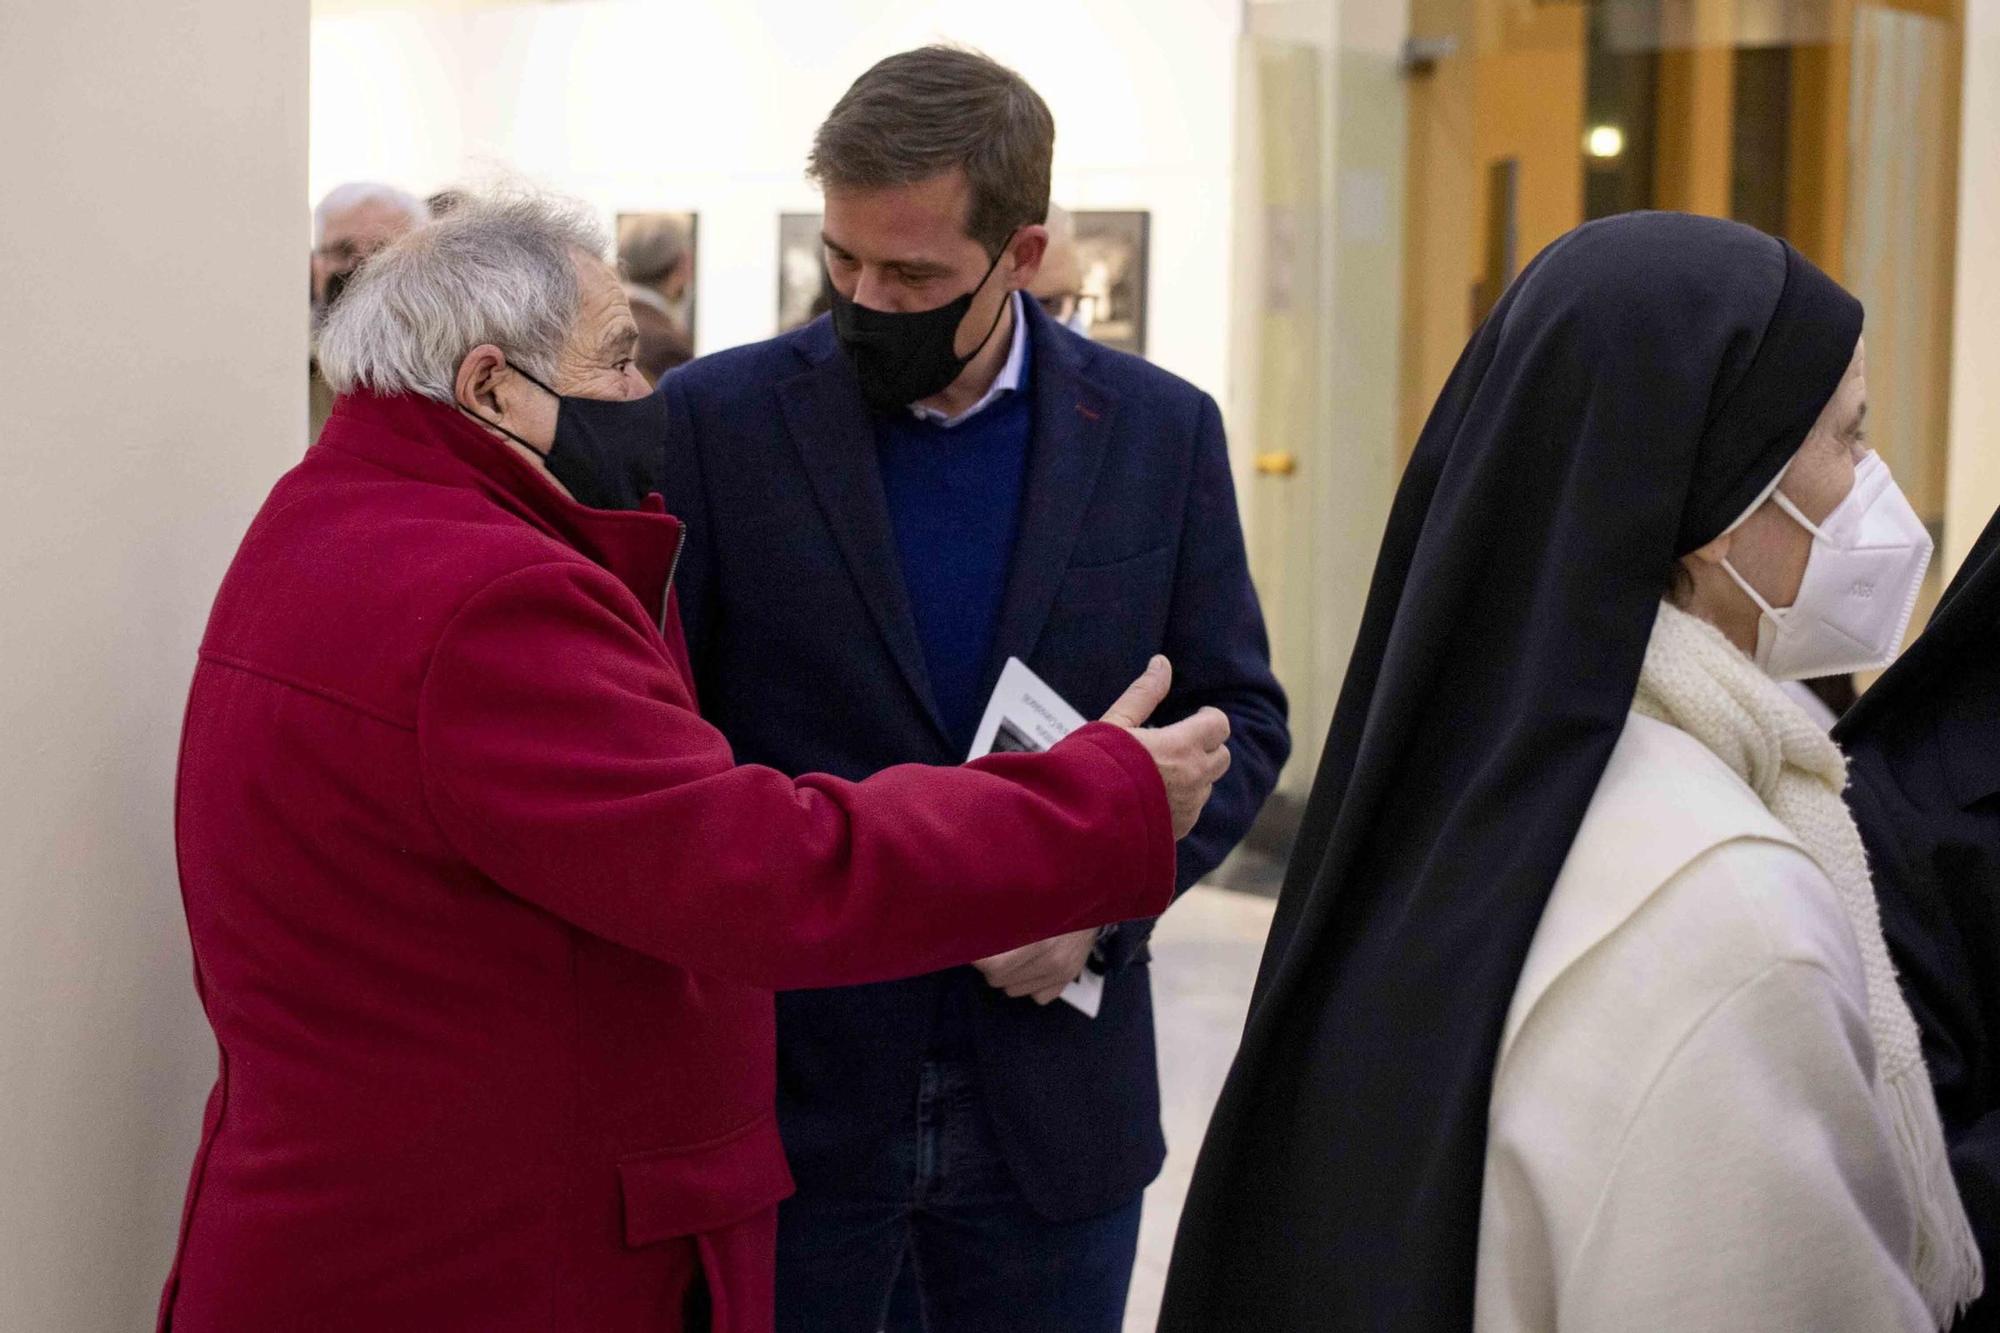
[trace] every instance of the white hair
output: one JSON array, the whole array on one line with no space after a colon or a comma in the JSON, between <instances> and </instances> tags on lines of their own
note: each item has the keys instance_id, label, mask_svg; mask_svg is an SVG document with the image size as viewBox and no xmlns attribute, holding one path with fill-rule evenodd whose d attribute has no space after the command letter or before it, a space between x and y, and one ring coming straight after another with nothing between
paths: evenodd
<instances>
[{"instance_id":1,"label":"white hair","mask_svg":"<svg viewBox=\"0 0 2000 1333\"><path fill-rule=\"evenodd\" d=\"M415 225L420 226L430 220L430 211L425 201L408 192L387 184L363 181L343 183L330 190L313 211L312 239L315 249L322 243L328 220L336 213L369 204L384 204L399 210Z\"/></svg>"},{"instance_id":2,"label":"white hair","mask_svg":"<svg viewBox=\"0 0 2000 1333\"><path fill-rule=\"evenodd\" d=\"M475 346L494 344L525 369L547 381L553 378L555 362L579 315L579 288L574 256L579 251L602 260L609 246L602 228L584 205L552 195L526 194L469 198L440 220L407 234L362 266L319 332L317 354L322 375L336 394L362 387L383 395L412 393L443 402L454 401L458 368Z\"/></svg>"}]
</instances>

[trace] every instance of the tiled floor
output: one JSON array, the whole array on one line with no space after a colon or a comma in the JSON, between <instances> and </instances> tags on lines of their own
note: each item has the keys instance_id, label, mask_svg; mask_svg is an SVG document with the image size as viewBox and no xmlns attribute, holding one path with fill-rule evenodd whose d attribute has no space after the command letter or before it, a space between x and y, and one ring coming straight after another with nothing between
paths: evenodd
<instances>
[{"instance_id":1,"label":"tiled floor","mask_svg":"<svg viewBox=\"0 0 2000 1333\"><path fill-rule=\"evenodd\" d=\"M1155 932L1153 971L1164 1121L1169 1153L1163 1174L1148 1193L1138 1260L1126 1319L1126 1333L1153 1333L1176 1224L1207 1120L1233 1057L1275 903L1269 898L1203 886L1188 893L1165 917Z\"/></svg>"}]
</instances>

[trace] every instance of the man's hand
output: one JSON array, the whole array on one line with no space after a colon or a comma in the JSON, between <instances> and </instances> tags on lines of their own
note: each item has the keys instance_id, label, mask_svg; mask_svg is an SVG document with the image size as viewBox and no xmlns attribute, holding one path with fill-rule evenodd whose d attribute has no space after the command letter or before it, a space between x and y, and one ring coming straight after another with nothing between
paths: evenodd
<instances>
[{"instance_id":1,"label":"man's hand","mask_svg":"<svg viewBox=\"0 0 2000 1333\"><path fill-rule=\"evenodd\" d=\"M992 987L1002 990L1011 998L1030 997L1039 1005L1046 1005L1060 997L1063 990L1080 976L1098 937L1097 929L1087 929L1036 943L982 960L974 964Z\"/></svg>"},{"instance_id":2,"label":"man's hand","mask_svg":"<svg viewBox=\"0 0 2000 1333\"><path fill-rule=\"evenodd\" d=\"M1192 830L1216 783L1229 769L1232 757L1226 745L1231 729L1226 715L1211 706L1178 723L1165 728L1148 728L1143 725L1168 694L1172 683L1172 669L1166 657L1155 656L1142 674L1104 715L1103 721L1123 727L1150 753L1165 783L1175 838L1184 838Z\"/></svg>"},{"instance_id":3,"label":"man's hand","mask_svg":"<svg viewBox=\"0 0 2000 1333\"><path fill-rule=\"evenodd\" d=\"M1183 838L1192 830L1216 783L1228 770L1232 759L1226 745L1231 730L1226 716L1211 706L1168 728L1147 728L1144 724L1171 690L1172 670L1167 658L1157 655L1101 720L1126 729L1153 757L1166 787L1175 838ZM975 963L990 985L1013 997L1032 997L1037 1004L1047 1005L1081 974L1099 933L1088 928L991 957Z\"/></svg>"}]
</instances>

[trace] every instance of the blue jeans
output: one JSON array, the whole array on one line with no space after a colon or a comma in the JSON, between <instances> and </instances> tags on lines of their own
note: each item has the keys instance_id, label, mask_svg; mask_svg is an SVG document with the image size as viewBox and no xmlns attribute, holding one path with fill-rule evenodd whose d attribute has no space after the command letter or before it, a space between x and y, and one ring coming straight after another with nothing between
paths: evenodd
<instances>
[{"instance_id":1,"label":"blue jeans","mask_svg":"<svg viewBox=\"0 0 2000 1333\"><path fill-rule=\"evenodd\" d=\"M1137 1244L1143 1196L1102 1216L1066 1223L1050 1222L1034 1212L1014 1185L979 1097L971 1066L956 1061L926 1064L921 1077L915 1133L886 1143L871 1169L874 1185L865 1196L821 1197L806 1190L780 1207L776 1329L787 1333L1120 1333Z\"/></svg>"}]
</instances>

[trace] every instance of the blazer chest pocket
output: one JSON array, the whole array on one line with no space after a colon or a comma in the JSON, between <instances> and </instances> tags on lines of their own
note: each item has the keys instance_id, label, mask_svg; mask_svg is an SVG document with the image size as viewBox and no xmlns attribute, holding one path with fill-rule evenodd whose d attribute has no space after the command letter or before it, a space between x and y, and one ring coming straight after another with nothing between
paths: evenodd
<instances>
[{"instance_id":1,"label":"blazer chest pocket","mask_svg":"<svg viewBox=\"0 0 2000 1333\"><path fill-rule=\"evenodd\" d=\"M1150 607L1154 603L1164 605L1168 593L1174 552L1171 546L1161 546L1145 552L1108 563L1069 568L1060 586L1056 606L1058 612L1088 609L1095 611L1110 606Z\"/></svg>"},{"instance_id":2,"label":"blazer chest pocket","mask_svg":"<svg viewBox=\"0 0 2000 1333\"><path fill-rule=\"evenodd\" d=\"M794 1191L774 1114L767 1114L747 1127L706 1143L627 1155L617 1161L623 1201L625 1241L630 1248L722 1230L771 1209Z\"/></svg>"}]
</instances>

